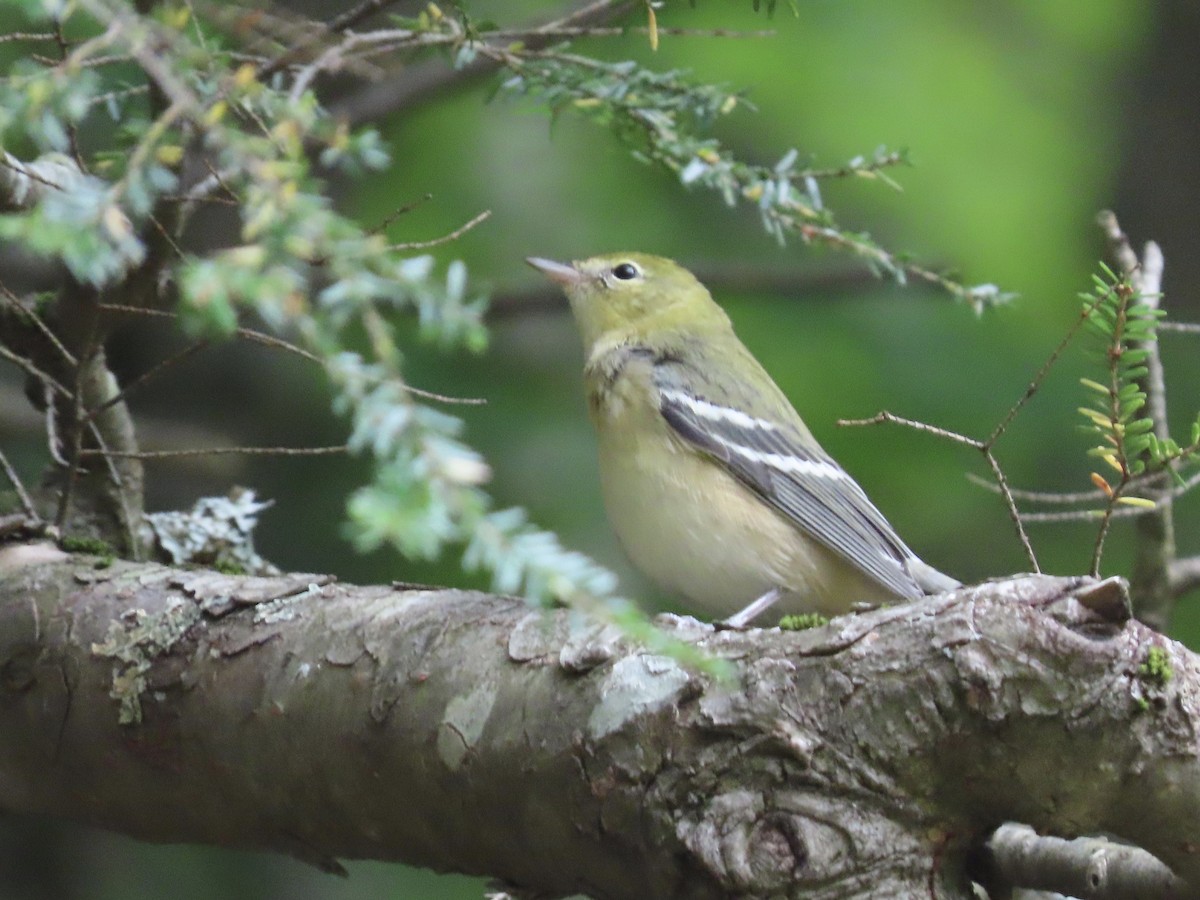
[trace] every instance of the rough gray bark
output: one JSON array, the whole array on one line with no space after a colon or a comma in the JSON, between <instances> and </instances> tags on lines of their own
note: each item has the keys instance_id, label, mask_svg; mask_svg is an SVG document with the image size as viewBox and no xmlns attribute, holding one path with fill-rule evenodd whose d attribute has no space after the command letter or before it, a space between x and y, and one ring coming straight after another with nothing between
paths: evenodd
<instances>
[{"instance_id":1,"label":"rough gray bark","mask_svg":"<svg viewBox=\"0 0 1200 900\"><path fill-rule=\"evenodd\" d=\"M0 561L0 809L63 816L156 841L186 841L288 852L335 869L337 858L375 858L488 875L548 894L582 892L598 898L867 897L969 898L968 855L1001 822L1012 818L1057 835L1107 830L1151 851L1193 886L1200 886L1197 658L1181 646L1124 617L1119 589L1081 579L1026 577L834 621L810 632L719 632L687 618L666 621L665 629L733 663L737 677L720 682L633 645L567 611L539 612L516 600L469 592L338 585L320 576L239 577L121 562L97 569L88 558L21 557L10 551Z\"/></svg>"},{"instance_id":2,"label":"rough gray bark","mask_svg":"<svg viewBox=\"0 0 1200 900\"><path fill-rule=\"evenodd\" d=\"M985 850L995 864L1022 885L1051 890L1069 890L1071 896L1100 900L1186 900L1195 894L1159 861L1139 849L1100 838L1082 838L1071 841L1050 837L1039 836L1026 826L1007 823L999 828L988 841Z\"/></svg>"}]
</instances>

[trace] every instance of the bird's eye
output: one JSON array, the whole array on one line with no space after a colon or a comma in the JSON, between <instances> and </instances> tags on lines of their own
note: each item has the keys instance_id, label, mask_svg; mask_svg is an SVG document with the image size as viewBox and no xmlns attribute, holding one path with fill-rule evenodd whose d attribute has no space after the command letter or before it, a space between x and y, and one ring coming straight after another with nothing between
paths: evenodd
<instances>
[{"instance_id":1,"label":"bird's eye","mask_svg":"<svg viewBox=\"0 0 1200 900\"><path fill-rule=\"evenodd\" d=\"M632 280L638 277L641 273L639 268L633 263L626 262L617 265L612 270L612 275L619 280Z\"/></svg>"}]
</instances>

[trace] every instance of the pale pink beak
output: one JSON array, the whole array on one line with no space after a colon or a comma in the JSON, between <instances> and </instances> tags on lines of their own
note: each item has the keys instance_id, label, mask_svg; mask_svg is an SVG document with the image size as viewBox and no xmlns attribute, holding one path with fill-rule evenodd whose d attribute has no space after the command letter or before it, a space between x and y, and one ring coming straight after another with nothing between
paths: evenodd
<instances>
[{"instance_id":1,"label":"pale pink beak","mask_svg":"<svg viewBox=\"0 0 1200 900\"><path fill-rule=\"evenodd\" d=\"M555 282L565 286L579 283L586 276L573 266L538 257L528 257L525 262L543 273L546 277Z\"/></svg>"}]
</instances>

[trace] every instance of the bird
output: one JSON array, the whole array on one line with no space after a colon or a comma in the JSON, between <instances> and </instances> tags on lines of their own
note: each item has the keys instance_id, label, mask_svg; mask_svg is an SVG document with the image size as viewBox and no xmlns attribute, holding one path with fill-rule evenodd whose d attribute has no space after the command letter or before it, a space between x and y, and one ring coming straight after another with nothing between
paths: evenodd
<instances>
[{"instance_id":1,"label":"bird","mask_svg":"<svg viewBox=\"0 0 1200 900\"><path fill-rule=\"evenodd\" d=\"M735 333L729 317L693 273L670 259L627 251L566 263L531 256L525 261L564 289L584 346L584 391L597 438L602 495L611 525L631 562L662 589L683 599L692 610L742 628L773 607L781 614L815 612L827 616L950 590L960 583L923 562L911 551L853 478L820 446L791 403Z\"/></svg>"}]
</instances>

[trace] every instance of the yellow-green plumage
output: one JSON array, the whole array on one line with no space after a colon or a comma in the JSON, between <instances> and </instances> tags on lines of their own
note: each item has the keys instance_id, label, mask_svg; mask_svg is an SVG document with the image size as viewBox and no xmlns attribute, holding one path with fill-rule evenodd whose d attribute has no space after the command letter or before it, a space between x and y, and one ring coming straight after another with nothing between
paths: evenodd
<instances>
[{"instance_id":1,"label":"yellow-green plumage","mask_svg":"<svg viewBox=\"0 0 1200 900\"><path fill-rule=\"evenodd\" d=\"M637 252L596 257L567 266L542 260L529 261L564 286L585 345L584 379L590 415L598 436L601 478L608 517L631 560L653 580L709 615L726 616L774 588L782 588L781 611L839 613L856 604L919 596L927 586L918 580L928 574L938 588L954 584L913 557L855 483L824 453L779 388L735 335L728 317L691 273L671 261Z\"/></svg>"}]
</instances>

